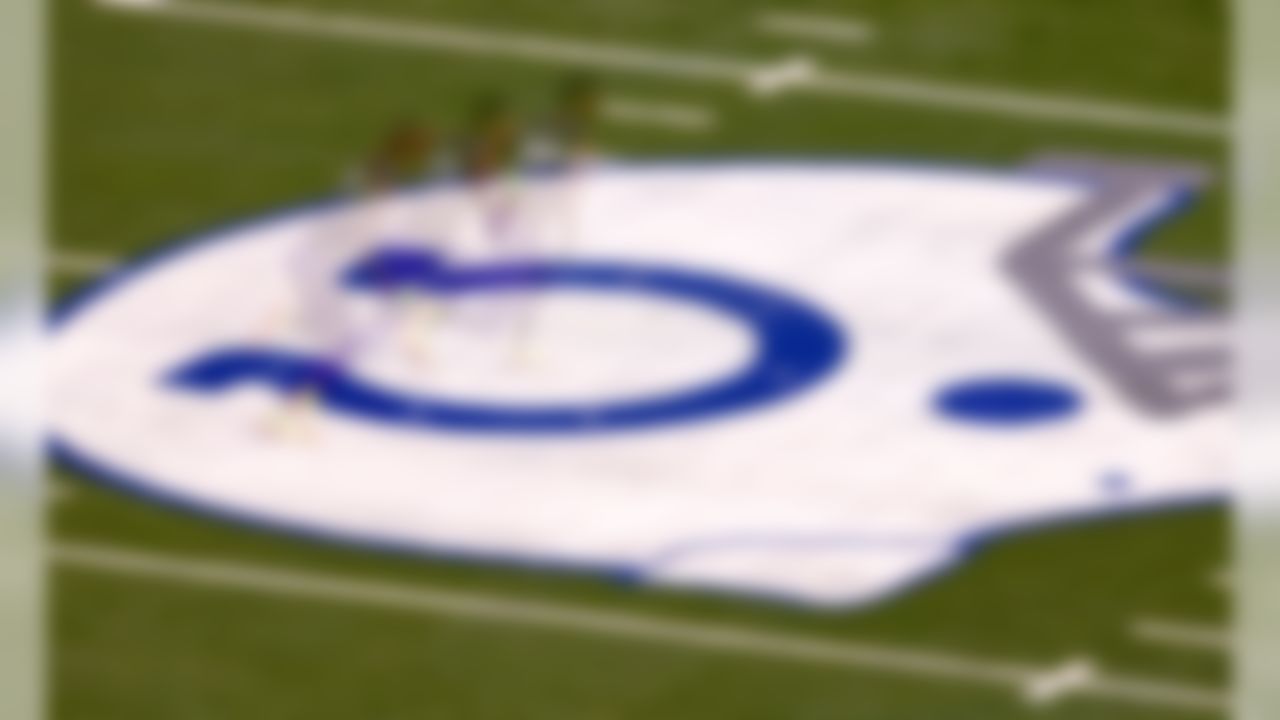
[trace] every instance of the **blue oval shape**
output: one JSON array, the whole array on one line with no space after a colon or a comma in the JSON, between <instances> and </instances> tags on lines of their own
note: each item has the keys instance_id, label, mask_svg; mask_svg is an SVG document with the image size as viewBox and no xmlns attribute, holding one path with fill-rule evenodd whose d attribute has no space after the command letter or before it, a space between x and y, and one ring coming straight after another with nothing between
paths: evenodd
<instances>
[{"instance_id":1,"label":"blue oval shape","mask_svg":"<svg viewBox=\"0 0 1280 720\"><path fill-rule=\"evenodd\" d=\"M1009 427L1063 420L1076 415L1083 403L1080 394L1066 384L1042 379L989 377L962 380L944 387L934 400L937 411L949 419L962 422Z\"/></svg>"},{"instance_id":2,"label":"blue oval shape","mask_svg":"<svg viewBox=\"0 0 1280 720\"><path fill-rule=\"evenodd\" d=\"M344 281L354 291L385 293L411 289L435 295L569 288L606 293L636 293L694 304L716 311L741 324L756 337L756 355L740 369L695 387L647 397L574 404L506 405L400 392L362 379L318 358L279 348L247 346L218 347L185 362L171 372L168 382L187 391L214 394L246 382L264 383L286 393L314 383L318 400L330 409L369 421L420 428L477 433L581 434L640 429L725 416L779 402L820 382L846 359L851 341L836 321L814 306L782 292L732 278L682 268L603 261L511 261L475 266L455 266L419 247L380 250L353 266Z\"/></svg>"}]
</instances>

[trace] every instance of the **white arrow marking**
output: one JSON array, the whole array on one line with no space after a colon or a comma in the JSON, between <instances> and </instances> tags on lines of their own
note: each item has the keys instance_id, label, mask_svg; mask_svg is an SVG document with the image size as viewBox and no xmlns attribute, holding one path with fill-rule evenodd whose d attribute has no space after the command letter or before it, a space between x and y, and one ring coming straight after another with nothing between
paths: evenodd
<instances>
[{"instance_id":1,"label":"white arrow marking","mask_svg":"<svg viewBox=\"0 0 1280 720\"><path fill-rule=\"evenodd\" d=\"M1097 679L1098 674L1094 662L1088 658L1075 658L1065 662L1060 666L1031 679L1024 687L1024 697L1031 705L1042 706L1050 704L1072 693L1082 691Z\"/></svg>"}]
</instances>

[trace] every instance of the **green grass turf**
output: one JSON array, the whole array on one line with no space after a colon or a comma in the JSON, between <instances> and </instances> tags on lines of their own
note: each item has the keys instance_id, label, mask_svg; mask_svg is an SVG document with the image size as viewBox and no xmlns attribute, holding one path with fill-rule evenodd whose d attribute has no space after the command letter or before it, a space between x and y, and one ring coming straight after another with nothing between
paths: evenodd
<instances>
[{"instance_id":1,"label":"green grass turf","mask_svg":"<svg viewBox=\"0 0 1280 720\"><path fill-rule=\"evenodd\" d=\"M644 2L608 0L565 0L553 3L530 0L507 0L489 4L460 0L381 0L356 5L350 0L238 0L264 6L320 9L366 16L429 20L637 45L672 48L678 51L772 59L802 51L827 66L925 77L934 79L1201 109L1221 109L1227 105L1222 59L1225 52L1227 5L1216 0L1173 0L1156 5L1150 0L1052 0L1030 3L1017 0L701 0L689 2ZM800 42L758 31L757 19L762 13L779 12L867 23L874 29L874 41L863 44Z\"/></svg>"},{"instance_id":2,"label":"green grass turf","mask_svg":"<svg viewBox=\"0 0 1280 720\"><path fill-rule=\"evenodd\" d=\"M61 575L62 592L90 601L97 612L76 611L68 602L60 605L57 619L63 649L55 666L55 679L75 691L59 697L59 718L202 718L243 717L280 719L437 718L558 720L562 718L722 718L772 720L779 718L842 718L911 719L937 717L987 720L1033 716L1057 720L1152 720L1170 717L1170 712L1076 700L1031 714L1011 693L946 683L924 684L908 678L766 661L631 642L356 609L142 583L129 585L95 575Z\"/></svg>"},{"instance_id":3,"label":"green grass turf","mask_svg":"<svg viewBox=\"0 0 1280 720\"><path fill-rule=\"evenodd\" d=\"M1008 693L923 679L824 669L583 637L174 587L62 570L54 574L54 716L97 720L203 718L962 718L1156 718L1170 712L1081 700L1033 713ZM478 91L504 90L529 113L539 112L561 68L103 14L81 0L54 3L54 220L58 249L126 256L177 235L322 195L376 134L399 115L421 112L443 124L454 123ZM56 474L76 491L53 511L56 536L464 589L839 639L862 639L1046 664L1083 653L1110 669L1209 686L1224 686L1228 670L1221 655L1155 649L1130 638L1126 623L1140 613L1224 624L1228 599L1206 577L1227 563L1224 510L1209 508L1042 531L989 546L967 566L893 602L859 612L811 613L759 603L666 591L638 591L595 578L516 571L318 546L181 516ZM848 13L880 24L881 41L866 49L823 49L813 54L833 67L904 72L924 77L1212 110L1224 106L1222 4L1208 0L910 0L785 5ZM1225 178L1225 143L805 96L760 102L729 86L641 76L605 76L611 94L702 104L717 112L721 127L708 137L626 126L607 126L603 144L615 154L662 157L768 155L871 156L1008 167L1045 150L1197 162ZM477 3L460 0L313 0L305 5L375 16L431 18L746 57L775 58L792 46L749 32L753 2L586 1ZM1183 219L1161 230L1149 251L1169 257L1225 258L1227 189L1220 181ZM51 278L56 293L71 290L76 280Z\"/></svg>"}]
</instances>

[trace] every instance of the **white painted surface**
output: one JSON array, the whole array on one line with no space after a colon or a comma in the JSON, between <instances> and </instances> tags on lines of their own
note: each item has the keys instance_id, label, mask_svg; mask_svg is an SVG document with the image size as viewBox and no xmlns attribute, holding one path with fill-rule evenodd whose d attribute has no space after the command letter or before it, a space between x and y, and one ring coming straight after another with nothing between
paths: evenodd
<instances>
[{"instance_id":1,"label":"white painted surface","mask_svg":"<svg viewBox=\"0 0 1280 720\"><path fill-rule=\"evenodd\" d=\"M321 415L315 444L267 442L258 430L280 398L254 386L220 397L182 394L160 383L173 368L220 347L258 341L304 348L304 337L255 335L263 317L287 305L292 291L287 259L331 218L317 212L280 218L228 232L172 256L99 296L54 337L50 354L53 427L77 452L155 491L222 512L312 529L343 538L527 562L627 569L652 582L713 587L819 604L861 603L882 597L961 560L959 542L992 528L1116 509L1098 479L1120 470L1135 480L1123 507L1132 508L1221 492L1226 471L1226 414L1220 408L1155 423L1126 404L1011 285L997 261L1014 243L1080 205L1088 189L1016 176L871 165L769 165L603 167L581 187L577 252L587 257L688 267L788 290L835 317L853 342L852 358L811 391L765 409L695 424L594 436L516 438L387 428L349 417ZM507 334L467 311L448 314L426 365L413 365L393 341L374 347L357 365L362 377L408 392L519 402L643 395L715 377L742 362L751 345L734 322L671 302L553 292L540 301L531 364L512 369ZM1085 412L1061 423L995 431L945 420L931 406L939 387L961 378L1009 373L1049 378L1073 386L1085 399ZM434 244L451 244L458 199L445 193L409 196L388 207L388 230L409 213Z\"/></svg>"}]
</instances>

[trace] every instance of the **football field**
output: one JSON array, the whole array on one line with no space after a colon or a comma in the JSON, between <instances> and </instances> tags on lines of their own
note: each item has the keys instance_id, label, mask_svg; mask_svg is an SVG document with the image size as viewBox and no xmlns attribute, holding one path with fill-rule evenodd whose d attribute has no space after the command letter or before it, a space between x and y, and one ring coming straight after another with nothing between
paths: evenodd
<instances>
[{"instance_id":1,"label":"football field","mask_svg":"<svg viewBox=\"0 0 1280 720\"><path fill-rule=\"evenodd\" d=\"M1190 267L1219 267L1228 256L1229 152L1225 8L1216 0L848 0L821 2L786 0L566 0L554 3L425 0L58 0L51 4L54 208L48 279L53 304L138 256L177 238L301 205L332 193L347 168L392 121L420 115L443 127L460 125L477 95L500 92L525 114L538 115L565 71L589 69L602 81L602 152L627 161L862 161L1011 172L1049 156L1193 168L1206 179L1194 205L1157 228L1142 258ZM827 718L1000 720L1018 718L1227 718L1231 570L1226 503L1209 500L995 534L971 549L964 563L875 602L817 609L723 593L637 585L634 579L373 549L250 527L127 491L57 464L49 487L53 717L83 720L216 718L383 719Z\"/></svg>"}]
</instances>

